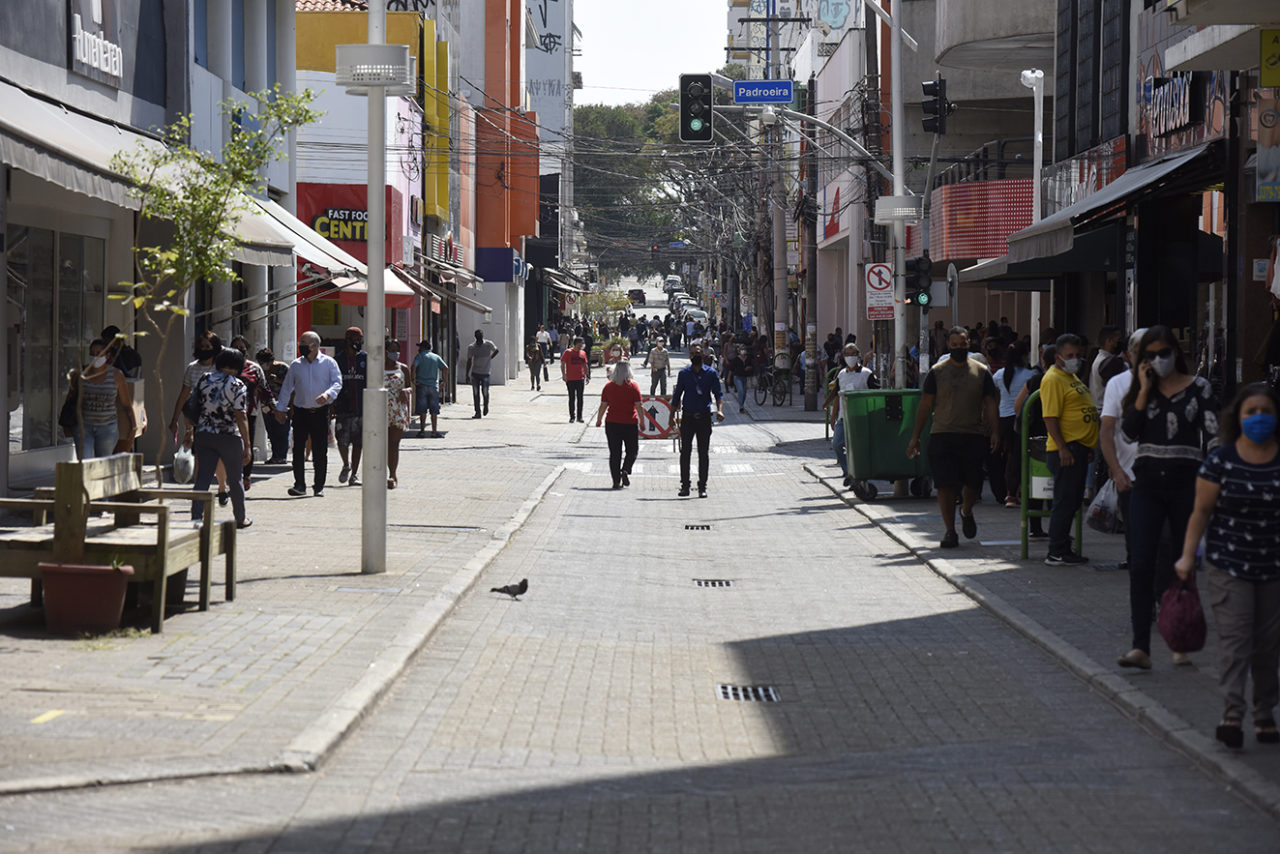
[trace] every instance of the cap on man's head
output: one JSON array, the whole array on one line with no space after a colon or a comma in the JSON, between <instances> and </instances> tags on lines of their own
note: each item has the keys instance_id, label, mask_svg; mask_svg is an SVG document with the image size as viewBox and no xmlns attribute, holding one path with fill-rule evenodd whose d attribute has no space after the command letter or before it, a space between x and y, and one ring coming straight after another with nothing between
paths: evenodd
<instances>
[{"instance_id":1,"label":"cap on man's head","mask_svg":"<svg viewBox=\"0 0 1280 854\"><path fill-rule=\"evenodd\" d=\"M417 343L417 347L421 349L430 349L430 342L424 339Z\"/></svg>"},{"instance_id":2,"label":"cap on man's head","mask_svg":"<svg viewBox=\"0 0 1280 854\"><path fill-rule=\"evenodd\" d=\"M346 335L354 334L359 336L363 336L363 332L361 328L356 326L351 326L346 331Z\"/></svg>"}]
</instances>

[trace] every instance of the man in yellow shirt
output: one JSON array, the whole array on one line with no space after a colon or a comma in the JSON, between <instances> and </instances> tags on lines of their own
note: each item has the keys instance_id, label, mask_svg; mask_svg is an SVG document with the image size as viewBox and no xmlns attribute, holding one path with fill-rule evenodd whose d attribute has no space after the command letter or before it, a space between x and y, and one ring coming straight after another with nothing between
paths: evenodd
<instances>
[{"instance_id":1,"label":"man in yellow shirt","mask_svg":"<svg viewBox=\"0 0 1280 854\"><path fill-rule=\"evenodd\" d=\"M1053 495L1049 526L1049 548L1045 563L1049 565L1087 564L1088 559L1071 551L1071 523L1083 500L1087 477L1088 464L1099 441L1099 417L1096 405L1087 386L1076 376L1081 368L1082 342L1078 336L1068 333L1057 337L1055 365L1047 372L1040 385L1040 400L1047 433L1047 462L1053 478Z\"/></svg>"}]
</instances>

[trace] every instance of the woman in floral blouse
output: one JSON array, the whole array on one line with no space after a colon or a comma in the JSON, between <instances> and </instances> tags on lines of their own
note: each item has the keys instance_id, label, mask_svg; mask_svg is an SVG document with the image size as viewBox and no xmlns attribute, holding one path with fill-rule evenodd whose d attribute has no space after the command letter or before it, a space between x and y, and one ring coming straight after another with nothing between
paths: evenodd
<instances>
[{"instance_id":1,"label":"woman in floral blouse","mask_svg":"<svg viewBox=\"0 0 1280 854\"><path fill-rule=\"evenodd\" d=\"M245 528L253 523L245 514L245 498L242 480L242 467L251 458L252 450L246 413L247 405L247 389L239 376L244 369L245 355L235 348L225 348L214 359L214 370L199 379L192 391L199 403L199 415L192 427L194 431L193 447L197 462L197 469L194 490L207 490L213 480L217 464L221 461L227 474L236 527ZM192 502L192 518L197 520L200 516L199 502Z\"/></svg>"}]
</instances>

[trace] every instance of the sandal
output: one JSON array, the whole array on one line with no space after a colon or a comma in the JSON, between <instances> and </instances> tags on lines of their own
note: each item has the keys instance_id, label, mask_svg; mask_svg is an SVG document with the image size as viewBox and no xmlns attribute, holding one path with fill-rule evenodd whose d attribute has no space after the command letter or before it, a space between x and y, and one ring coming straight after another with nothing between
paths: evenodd
<instances>
[{"instance_id":1,"label":"sandal","mask_svg":"<svg viewBox=\"0 0 1280 854\"><path fill-rule=\"evenodd\" d=\"M1218 725L1215 731L1215 738L1229 748L1238 749L1243 746L1243 731L1240 721L1225 720Z\"/></svg>"},{"instance_id":2,"label":"sandal","mask_svg":"<svg viewBox=\"0 0 1280 854\"><path fill-rule=\"evenodd\" d=\"M1277 726L1275 720L1271 718L1266 718L1254 721L1255 733L1256 738L1259 743L1273 744L1280 743L1280 731L1277 730Z\"/></svg>"}]
</instances>

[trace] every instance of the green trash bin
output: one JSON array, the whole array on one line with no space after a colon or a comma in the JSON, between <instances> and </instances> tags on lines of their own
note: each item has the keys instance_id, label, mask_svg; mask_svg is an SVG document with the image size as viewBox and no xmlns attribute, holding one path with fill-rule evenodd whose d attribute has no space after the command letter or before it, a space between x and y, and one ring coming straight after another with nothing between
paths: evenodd
<instances>
[{"instance_id":1,"label":"green trash bin","mask_svg":"<svg viewBox=\"0 0 1280 854\"><path fill-rule=\"evenodd\" d=\"M931 491L927 456L930 422L926 422L920 443L920 455L913 459L907 459L906 450L911 439L921 396L919 389L876 389L840 392L840 404L844 422L848 468L855 494L862 500L873 500L879 492L870 480L911 480L911 493L918 497L927 497Z\"/></svg>"}]
</instances>

